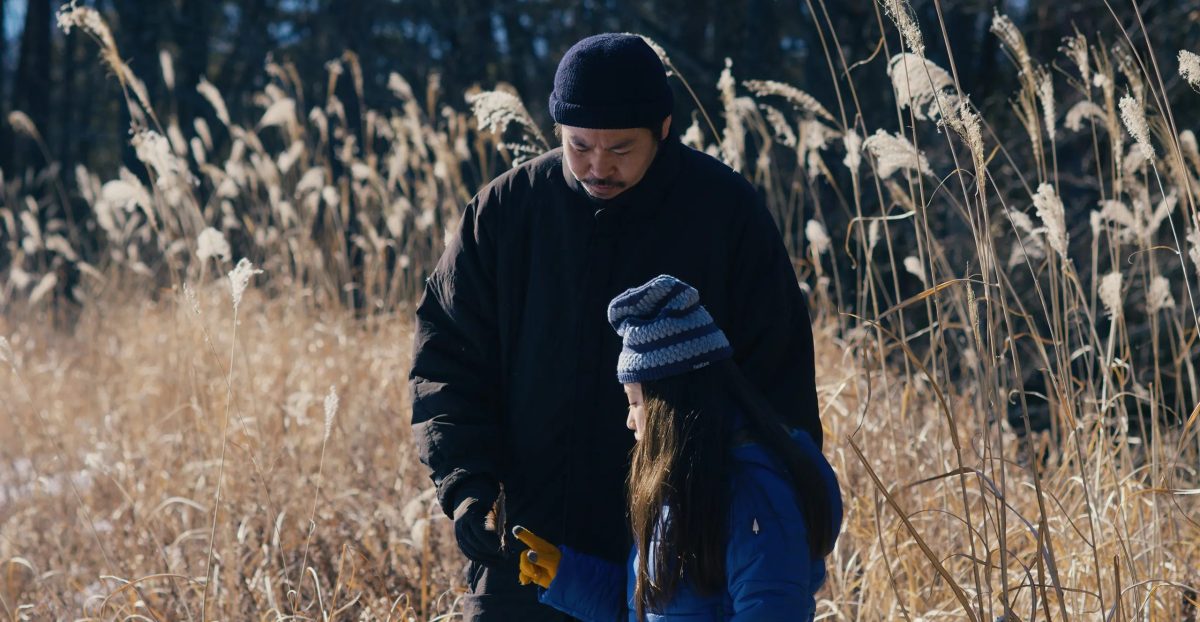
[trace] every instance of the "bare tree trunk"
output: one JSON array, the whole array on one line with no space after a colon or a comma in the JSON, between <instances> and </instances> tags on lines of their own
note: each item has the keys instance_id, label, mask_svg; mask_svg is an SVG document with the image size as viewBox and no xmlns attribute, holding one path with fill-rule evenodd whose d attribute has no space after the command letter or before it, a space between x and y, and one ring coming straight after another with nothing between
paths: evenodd
<instances>
[{"instance_id":1,"label":"bare tree trunk","mask_svg":"<svg viewBox=\"0 0 1200 622\"><path fill-rule=\"evenodd\" d=\"M81 62L79 58L80 36L70 35L62 38L61 73L61 81L59 99L56 103L57 113L54 128L45 128L47 142L52 132L55 137L55 155L62 164L64 173L68 174L74 167L78 150L78 137L80 133L76 123L77 100L76 100L78 75L75 67Z\"/></svg>"},{"instance_id":2,"label":"bare tree trunk","mask_svg":"<svg viewBox=\"0 0 1200 622\"><path fill-rule=\"evenodd\" d=\"M52 0L31 0L28 4L20 48L16 78L14 84L13 108L25 112L42 133L46 131L50 118L50 17ZM15 145L13 165L18 167L46 165L38 153L37 146L19 139Z\"/></svg>"},{"instance_id":3,"label":"bare tree trunk","mask_svg":"<svg viewBox=\"0 0 1200 622\"><path fill-rule=\"evenodd\" d=\"M206 105L195 88L201 77L207 75L210 52L210 38L213 5L210 1L184 1L178 17L177 42L179 53L175 61L177 79L175 92L181 129L186 133L190 133L190 124L192 119L201 116Z\"/></svg>"},{"instance_id":4,"label":"bare tree trunk","mask_svg":"<svg viewBox=\"0 0 1200 622\"><path fill-rule=\"evenodd\" d=\"M6 112L8 107L7 90L5 87L7 83L7 42L6 38L0 38L0 107L0 111ZM6 32L8 3L4 0L0 0L0 37Z\"/></svg>"},{"instance_id":5,"label":"bare tree trunk","mask_svg":"<svg viewBox=\"0 0 1200 622\"><path fill-rule=\"evenodd\" d=\"M8 8L7 2L0 0L0 119L6 119L10 105L7 95L8 91L5 87L8 81L7 62L7 40L3 35L6 31L7 21L6 17ZM6 123L0 123L0 170L9 170L11 166L12 150L12 137L11 130ZM0 250L0 265L7 265L7 259Z\"/></svg>"}]
</instances>

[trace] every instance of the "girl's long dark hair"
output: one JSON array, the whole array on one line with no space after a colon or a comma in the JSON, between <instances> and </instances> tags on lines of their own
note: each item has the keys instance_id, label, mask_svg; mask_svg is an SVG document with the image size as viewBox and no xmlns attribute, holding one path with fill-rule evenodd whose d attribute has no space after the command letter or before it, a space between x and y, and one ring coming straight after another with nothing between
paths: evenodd
<instances>
[{"instance_id":1,"label":"girl's long dark hair","mask_svg":"<svg viewBox=\"0 0 1200 622\"><path fill-rule=\"evenodd\" d=\"M782 422L764 397L750 384L731 360L724 360L684 374L641 384L647 417L641 440L634 446L629 479L630 521L638 552L634 600L638 620L644 619L647 610L662 610L675 593L684 575L699 594L713 594L724 587L732 453L735 443L730 420L734 412L741 413L751 439L764 447L788 472L807 524L810 550L814 556L825 557L831 550L836 536L822 477L817 476L817 465L792 442ZM649 559L652 540L656 545L656 555Z\"/></svg>"}]
</instances>

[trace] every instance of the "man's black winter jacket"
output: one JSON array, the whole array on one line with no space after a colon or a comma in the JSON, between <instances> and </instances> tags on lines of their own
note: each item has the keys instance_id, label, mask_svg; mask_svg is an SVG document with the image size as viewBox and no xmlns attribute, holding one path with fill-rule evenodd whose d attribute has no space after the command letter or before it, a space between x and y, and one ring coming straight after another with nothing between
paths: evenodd
<instances>
[{"instance_id":1,"label":"man's black winter jacket","mask_svg":"<svg viewBox=\"0 0 1200 622\"><path fill-rule=\"evenodd\" d=\"M661 274L671 274L696 287L705 306L730 339L739 366L792 425L805 429L820 446L822 437L814 381L813 341L808 310L777 228L751 184L725 165L668 137L641 182L610 201L599 202L587 196L563 164L560 148L497 177L466 206L459 229L428 281L418 310L412 373L413 431L422 461L430 467L444 511L453 512L456 486L469 478L487 478L504 484L508 524L521 524L552 542L621 563L629 550L625 486L633 435L625 426L627 402L614 374L621 342L606 321L606 304L616 295ZM516 585L516 558L511 569L488 569L512 580L472 586L497 606L507 598L534 599L532 590Z\"/></svg>"}]
</instances>

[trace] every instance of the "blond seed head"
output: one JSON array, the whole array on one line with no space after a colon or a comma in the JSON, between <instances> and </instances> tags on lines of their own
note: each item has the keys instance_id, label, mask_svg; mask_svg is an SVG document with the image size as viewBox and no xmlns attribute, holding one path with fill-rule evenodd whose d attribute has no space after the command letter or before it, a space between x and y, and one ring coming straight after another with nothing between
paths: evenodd
<instances>
[{"instance_id":1,"label":"blond seed head","mask_svg":"<svg viewBox=\"0 0 1200 622\"><path fill-rule=\"evenodd\" d=\"M335 385L331 385L328 393L324 400L325 427L324 428L324 440L328 440L331 433L332 427L339 405L339 398L337 394Z\"/></svg>"}]
</instances>

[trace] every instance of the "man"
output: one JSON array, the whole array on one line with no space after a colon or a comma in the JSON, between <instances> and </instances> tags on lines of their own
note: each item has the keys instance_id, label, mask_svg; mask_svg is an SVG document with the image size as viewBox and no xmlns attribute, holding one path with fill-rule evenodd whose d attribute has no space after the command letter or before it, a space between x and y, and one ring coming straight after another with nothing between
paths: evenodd
<instances>
[{"instance_id":1,"label":"man","mask_svg":"<svg viewBox=\"0 0 1200 622\"><path fill-rule=\"evenodd\" d=\"M812 333L807 309L777 228L751 185L724 164L682 145L670 131L673 98L661 62L645 42L633 35L605 34L582 39L560 60L549 110L561 131L562 146L494 179L466 206L459 231L430 277L418 310L412 373L413 431L422 461L431 468L442 509L453 518L458 546L468 558L466 620L564 620L563 615L537 602L536 587L518 585L518 549L502 544L504 523L522 525L550 540L621 564L629 551L625 488L632 437L624 426L626 401L614 374L621 343L607 326L606 305L612 297L659 274L672 274L694 285L719 326L728 334L738 363L791 425L803 427L821 444L814 376Z\"/></svg>"}]
</instances>

